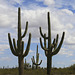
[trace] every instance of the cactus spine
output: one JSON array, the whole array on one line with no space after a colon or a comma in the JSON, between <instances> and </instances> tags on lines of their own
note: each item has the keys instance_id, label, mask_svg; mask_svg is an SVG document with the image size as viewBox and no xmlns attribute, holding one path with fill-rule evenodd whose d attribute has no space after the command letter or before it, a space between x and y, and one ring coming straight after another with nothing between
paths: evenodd
<instances>
[{"instance_id":1,"label":"cactus spine","mask_svg":"<svg viewBox=\"0 0 75 75\"><path fill-rule=\"evenodd\" d=\"M36 70L38 68L38 64L39 66L42 62L42 59L39 64L38 61L39 63L39 57L38 48L38 44L37 46L36 57L36 63L34 58L34 56L32 61L35 66L36 64Z\"/></svg>"},{"instance_id":2,"label":"cactus spine","mask_svg":"<svg viewBox=\"0 0 75 75\"><path fill-rule=\"evenodd\" d=\"M13 40L13 45L12 43L10 33L8 33L8 38L11 51L13 54L14 55L18 57L19 71L19 75L24 75L24 57L26 57L28 55L30 47L31 39L31 33L29 33L29 37L27 46L25 52L24 51L24 41L22 41L22 38L24 38L27 32L28 26L28 22L26 22L26 26L25 31L23 35L21 33L21 19L20 10L22 9L18 8L18 34L17 47L16 44L14 37Z\"/></svg>"},{"instance_id":3,"label":"cactus spine","mask_svg":"<svg viewBox=\"0 0 75 75\"><path fill-rule=\"evenodd\" d=\"M65 32L63 32L61 40L59 44L60 45L56 45L58 44L58 35L59 37L58 33L55 39L54 37L53 43L51 43L51 29L50 22L49 11L48 14L48 37L46 37L46 34L43 34L40 26L39 30L40 28L40 33L41 35L44 39L44 46L43 46L41 38L40 39L40 43L41 47L45 52L45 54L47 58L47 75L50 75L51 73L52 60L52 56L57 54L59 51L62 45L64 38ZM48 41L48 46L47 48L46 41L47 39Z\"/></svg>"}]
</instances>

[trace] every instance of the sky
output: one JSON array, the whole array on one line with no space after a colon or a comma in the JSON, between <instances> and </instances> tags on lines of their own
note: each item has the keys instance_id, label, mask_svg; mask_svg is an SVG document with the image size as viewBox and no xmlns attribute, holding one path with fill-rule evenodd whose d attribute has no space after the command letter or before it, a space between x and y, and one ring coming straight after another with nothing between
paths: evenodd
<instances>
[{"instance_id":1,"label":"sky","mask_svg":"<svg viewBox=\"0 0 75 75\"><path fill-rule=\"evenodd\" d=\"M41 60L43 61L41 65L39 66L44 67L48 66L47 65L47 59L44 53L44 49L43 51L42 48L41 48L39 39L41 36L39 31L39 27L42 27L42 32L47 34L48 27L47 22L47 12L50 12L51 29L52 37L51 35L52 40L57 36L55 35L59 34L59 42L60 42L62 35L63 32L65 32L65 36L63 44L58 54L52 57L52 66L55 67L67 67L73 64L75 64L75 33L75 0L0 0L0 68L4 66L7 67L14 67L18 66L18 58L12 54L9 46L8 37L8 33L12 34L11 35L11 39L15 38L17 41L17 29L18 19L17 21L18 13L18 7L22 8L21 9L21 18L22 34L23 34L25 26L26 26L26 21L28 21L28 30L26 35L24 39L23 39L25 47L24 46L24 50L25 50L27 43L29 35L30 32L32 35L31 43L30 47L30 51L28 55L24 59L26 58L27 62L28 63L32 64L31 58L33 57L31 56L35 56L36 59L36 49L38 44L39 58L39 63ZM43 39L42 40L43 42Z\"/></svg>"}]
</instances>

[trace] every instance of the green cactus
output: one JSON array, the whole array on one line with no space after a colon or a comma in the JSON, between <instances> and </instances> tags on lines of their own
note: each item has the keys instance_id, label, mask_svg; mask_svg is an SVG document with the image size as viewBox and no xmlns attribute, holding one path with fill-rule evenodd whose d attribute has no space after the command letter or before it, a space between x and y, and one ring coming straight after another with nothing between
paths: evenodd
<instances>
[{"instance_id":1,"label":"green cactus","mask_svg":"<svg viewBox=\"0 0 75 75\"><path fill-rule=\"evenodd\" d=\"M33 64L36 65L36 70L38 68L38 65L40 65L42 63L42 60L40 61L40 63L38 63L39 61L38 45L37 45L37 51L36 51L36 62L35 62L35 59L32 60ZM33 57L34 58L34 57Z\"/></svg>"},{"instance_id":2,"label":"green cactus","mask_svg":"<svg viewBox=\"0 0 75 75\"><path fill-rule=\"evenodd\" d=\"M40 38L40 45L41 45L41 47L45 51L45 54L47 58L47 75L50 75L51 74L51 66L52 66L52 56L57 54L59 51L61 47L64 39L65 32L63 32L62 37L60 42L59 45L57 45L58 44L58 37L59 35L57 34L56 38L54 38L53 43L51 43L51 26L50 26L50 17L49 17L49 12L48 12L48 37L46 37L46 34L44 34L42 33L41 27L39 28L40 29L40 33L44 40L44 47L42 43L42 39ZM46 40L48 40L48 44L46 45ZM47 46L48 45L48 46Z\"/></svg>"},{"instance_id":3,"label":"green cactus","mask_svg":"<svg viewBox=\"0 0 75 75\"><path fill-rule=\"evenodd\" d=\"M8 33L8 38L11 51L13 54L14 55L18 57L19 69L19 75L24 75L24 57L26 57L28 55L30 47L31 39L31 33L29 33L29 37L27 46L25 52L24 51L24 41L22 41L22 38L24 38L27 32L28 26L28 22L26 22L26 26L25 31L23 35L21 33L21 19L20 10L22 9L18 8L18 34L17 47L16 44L14 37L13 40L13 45L12 43L10 33Z\"/></svg>"},{"instance_id":4,"label":"green cactus","mask_svg":"<svg viewBox=\"0 0 75 75\"><path fill-rule=\"evenodd\" d=\"M34 59L34 55L31 59L32 61L32 69L33 71L34 67L33 61L36 61Z\"/></svg>"},{"instance_id":5,"label":"green cactus","mask_svg":"<svg viewBox=\"0 0 75 75\"><path fill-rule=\"evenodd\" d=\"M27 69L27 63L25 58L25 60L24 69Z\"/></svg>"}]
</instances>

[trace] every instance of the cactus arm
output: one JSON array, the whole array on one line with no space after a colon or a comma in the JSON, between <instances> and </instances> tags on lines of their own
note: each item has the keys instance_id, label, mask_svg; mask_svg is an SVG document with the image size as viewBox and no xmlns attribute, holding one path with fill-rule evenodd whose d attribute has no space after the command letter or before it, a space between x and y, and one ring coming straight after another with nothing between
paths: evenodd
<instances>
[{"instance_id":1,"label":"cactus arm","mask_svg":"<svg viewBox=\"0 0 75 75\"><path fill-rule=\"evenodd\" d=\"M32 63L35 65L40 65L42 63L42 59L39 64L34 62Z\"/></svg>"},{"instance_id":2,"label":"cactus arm","mask_svg":"<svg viewBox=\"0 0 75 75\"><path fill-rule=\"evenodd\" d=\"M31 57L32 62L35 63L34 55L32 59Z\"/></svg>"},{"instance_id":3,"label":"cactus arm","mask_svg":"<svg viewBox=\"0 0 75 75\"><path fill-rule=\"evenodd\" d=\"M15 51L13 47L10 35L10 33L8 33L8 38L11 51L15 56L19 56L18 55Z\"/></svg>"},{"instance_id":4,"label":"cactus arm","mask_svg":"<svg viewBox=\"0 0 75 75\"><path fill-rule=\"evenodd\" d=\"M39 64L38 64L39 66L42 62L42 59Z\"/></svg>"},{"instance_id":5,"label":"cactus arm","mask_svg":"<svg viewBox=\"0 0 75 75\"><path fill-rule=\"evenodd\" d=\"M44 46L46 49L46 39L44 38ZM44 37L47 37L46 36L46 34L44 34Z\"/></svg>"},{"instance_id":6,"label":"cactus arm","mask_svg":"<svg viewBox=\"0 0 75 75\"><path fill-rule=\"evenodd\" d=\"M39 27L41 36L46 39L48 39L48 37L45 37L42 32L41 27Z\"/></svg>"},{"instance_id":7,"label":"cactus arm","mask_svg":"<svg viewBox=\"0 0 75 75\"><path fill-rule=\"evenodd\" d=\"M32 62L35 66L36 62L35 64L35 59L32 58Z\"/></svg>"},{"instance_id":8,"label":"cactus arm","mask_svg":"<svg viewBox=\"0 0 75 75\"><path fill-rule=\"evenodd\" d=\"M56 55L59 51L62 45L64 39L65 33L64 31L60 42L58 47L54 50L53 49L52 55Z\"/></svg>"},{"instance_id":9,"label":"cactus arm","mask_svg":"<svg viewBox=\"0 0 75 75\"><path fill-rule=\"evenodd\" d=\"M56 39L55 48L56 48L58 43L58 39L59 35L57 33Z\"/></svg>"},{"instance_id":10,"label":"cactus arm","mask_svg":"<svg viewBox=\"0 0 75 75\"><path fill-rule=\"evenodd\" d=\"M54 39L52 44L55 44L55 37Z\"/></svg>"},{"instance_id":11,"label":"cactus arm","mask_svg":"<svg viewBox=\"0 0 75 75\"><path fill-rule=\"evenodd\" d=\"M54 38L52 45L52 50L53 48L56 49L58 43L58 39L59 35L57 33L56 39Z\"/></svg>"},{"instance_id":12,"label":"cactus arm","mask_svg":"<svg viewBox=\"0 0 75 75\"><path fill-rule=\"evenodd\" d=\"M15 39L13 37L13 44L16 51L17 49Z\"/></svg>"},{"instance_id":13,"label":"cactus arm","mask_svg":"<svg viewBox=\"0 0 75 75\"><path fill-rule=\"evenodd\" d=\"M26 22L26 27L24 33L21 37L21 38L25 37L26 34L28 29L28 22Z\"/></svg>"},{"instance_id":14,"label":"cactus arm","mask_svg":"<svg viewBox=\"0 0 75 75\"><path fill-rule=\"evenodd\" d=\"M56 43L58 43L58 39L59 35L57 33L56 39Z\"/></svg>"},{"instance_id":15,"label":"cactus arm","mask_svg":"<svg viewBox=\"0 0 75 75\"><path fill-rule=\"evenodd\" d=\"M46 49L46 39L44 37L44 46ZM45 56L47 57L47 51L43 51L45 52ZM46 37L46 34L43 35Z\"/></svg>"},{"instance_id":16,"label":"cactus arm","mask_svg":"<svg viewBox=\"0 0 75 75\"><path fill-rule=\"evenodd\" d=\"M45 53L46 58L48 54L48 51L44 51Z\"/></svg>"},{"instance_id":17,"label":"cactus arm","mask_svg":"<svg viewBox=\"0 0 75 75\"><path fill-rule=\"evenodd\" d=\"M15 39L13 37L13 42L14 48L16 53L20 53L19 52L16 45Z\"/></svg>"},{"instance_id":18,"label":"cactus arm","mask_svg":"<svg viewBox=\"0 0 75 75\"><path fill-rule=\"evenodd\" d=\"M41 38L40 39L40 44L43 50L48 51L48 49L44 47L43 46Z\"/></svg>"},{"instance_id":19,"label":"cactus arm","mask_svg":"<svg viewBox=\"0 0 75 75\"><path fill-rule=\"evenodd\" d=\"M23 55L23 57L27 56L29 52L31 40L31 33L29 33L29 37L27 46L25 51Z\"/></svg>"}]
</instances>

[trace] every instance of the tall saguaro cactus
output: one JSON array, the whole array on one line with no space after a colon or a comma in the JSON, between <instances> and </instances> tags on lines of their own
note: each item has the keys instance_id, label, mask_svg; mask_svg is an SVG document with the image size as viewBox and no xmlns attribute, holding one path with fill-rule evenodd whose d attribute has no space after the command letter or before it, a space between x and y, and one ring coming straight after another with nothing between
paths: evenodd
<instances>
[{"instance_id":1,"label":"tall saguaro cactus","mask_svg":"<svg viewBox=\"0 0 75 75\"><path fill-rule=\"evenodd\" d=\"M23 36L21 33L21 17L20 10L22 9L18 8L18 34L17 47L16 44L14 37L13 40L13 45L12 43L10 33L8 33L8 38L11 51L13 54L14 55L18 57L19 71L19 75L24 75L24 57L26 57L28 55L30 47L31 39L31 33L29 33L29 37L27 45L25 52L24 51L24 41L22 41L22 38L24 38L27 32L28 26L28 22L26 22L26 26Z\"/></svg>"},{"instance_id":2,"label":"tall saguaro cactus","mask_svg":"<svg viewBox=\"0 0 75 75\"><path fill-rule=\"evenodd\" d=\"M45 54L47 58L47 75L50 75L51 74L51 66L52 66L52 56L57 54L59 51L61 47L64 39L65 32L63 32L61 40L58 46L58 37L59 35L57 34L56 38L54 38L53 43L51 42L51 25L50 25L50 17L49 17L49 12L48 12L48 37L46 37L46 34L44 34L42 33L41 27L39 28L40 29L40 33L42 37L44 38L44 47L42 43L42 41L40 37L40 45L41 45L41 47L45 51ZM48 40L48 44L46 45L46 40ZM48 46L47 46L48 45Z\"/></svg>"},{"instance_id":3,"label":"tall saguaro cactus","mask_svg":"<svg viewBox=\"0 0 75 75\"><path fill-rule=\"evenodd\" d=\"M34 57L33 57L32 61L35 66L36 64L36 69L38 68L38 64L39 66L42 62L42 59L39 64L38 61L39 63L39 57L38 48L38 44L37 46L36 57L36 63Z\"/></svg>"}]
</instances>

